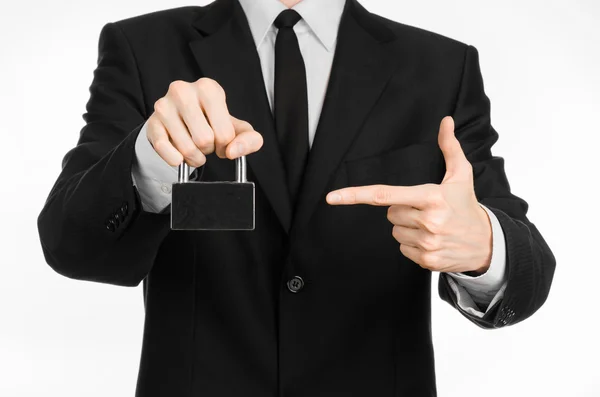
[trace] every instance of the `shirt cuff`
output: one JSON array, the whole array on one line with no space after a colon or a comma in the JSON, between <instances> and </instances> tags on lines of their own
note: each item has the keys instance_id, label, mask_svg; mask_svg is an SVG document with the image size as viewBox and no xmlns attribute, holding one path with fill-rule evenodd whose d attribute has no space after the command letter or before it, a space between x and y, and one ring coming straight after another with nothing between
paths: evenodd
<instances>
[{"instance_id":1,"label":"shirt cuff","mask_svg":"<svg viewBox=\"0 0 600 397\"><path fill-rule=\"evenodd\" d=\"M478 276L471 276L461 273L448 272L448 281L451 287L457 296L457 300L463 309L475 315L482 317L484 313L479 308L477 304L483 307L489 308L498 300L502 298L504 290L506 286L506 244L505 237L500 224L494 213L482 204L480 202L481 207L486 211L490 219L492 228L492 255L490 265L486 272Z\"/></svg>"},{"instance_id":2,"label":"shirt cuff","mask_svg":"<svg viewBox=\"0 0 600 397\"><path fill-rule=\"evenodd\" d=\"M132 164L132 178L138 190L143 209L148 212L159 213L163 211L171 202L171 192L172 184L178 181L178 166L171 166L160 157L148 140L146 132L147 128L147 121L141 129L135 143L135 155ZM190 175L196 168L189 166Z\"/></svg>"},{"instance_id":3,"label":"shirt cuff","mask_svg":"<svg viewBox=\"0 0 600 397\"><path fill-rule=\"evenodd\" d=\"M446 278L457 299L458 306L469 314L482 319L489 309L494 306L497 301L501 300L504 296L504 292L508 283L505 281L489 303L481 303L480 306L487 306L483 312L478 304L473 299L471 293L466 290L466 288L459 284L450 276L446 273L444 273L439 276L446 277Z\"/></svg>"}]
</instances>

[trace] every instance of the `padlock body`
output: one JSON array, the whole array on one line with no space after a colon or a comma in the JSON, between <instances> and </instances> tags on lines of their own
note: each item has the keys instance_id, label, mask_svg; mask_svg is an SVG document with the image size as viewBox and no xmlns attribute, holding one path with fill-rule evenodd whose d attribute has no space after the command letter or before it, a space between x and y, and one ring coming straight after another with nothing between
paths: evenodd
<instances>
[{"instance_id":1,"label":"padlock body","mask_svg":"<svg viewBox=\"0 0 600 397\"><path fill-rule=\"evenodd\" d=\"M171 229L176 230L254 230L255 224L255 187L253 182L205 182L191 181L183 183L173 183L172 188L171 219Z\"/></svg>"}]
</instances>

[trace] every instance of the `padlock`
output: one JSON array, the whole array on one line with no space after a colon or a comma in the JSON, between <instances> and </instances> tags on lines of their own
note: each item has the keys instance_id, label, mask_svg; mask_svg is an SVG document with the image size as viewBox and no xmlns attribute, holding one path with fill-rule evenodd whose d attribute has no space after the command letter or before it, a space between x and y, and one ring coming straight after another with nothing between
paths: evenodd
<instances>
[{"instance_id":1,"label":"padlock","mask_svg":"<svg viewBox=\"0 0 600 397\"><path fill-rule=\"evenodd\" d=\"M184 161L179 165L178 176L178 182L172 184L171 221L171 230L254 230L255 224L255 184L246 180L246 160L245 155L235 159L236 163L236 181L189 181L189 165Z\"/></svg>"}]
</instances>

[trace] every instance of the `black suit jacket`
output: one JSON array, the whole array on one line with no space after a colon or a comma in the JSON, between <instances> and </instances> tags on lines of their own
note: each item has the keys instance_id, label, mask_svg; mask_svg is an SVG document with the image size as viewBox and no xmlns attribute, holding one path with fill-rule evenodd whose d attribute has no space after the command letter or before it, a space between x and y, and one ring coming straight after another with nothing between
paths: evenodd
<instances>
[{"instance_id":1,"label":"black suit jacket","mask_svg":"<svg viewBox=\"0 0 600 397\"><path fill-rule=\"evenodd\" d=\"M526 218L528 203L510 192L502 157L492 156L491 148L499 136L490 124L490 103L484 92L476 48L369 13L355 0L348 0L342 16L329 84L296 213L292 212L258 57L245 16L237 0L219 0L204 7L194 6L165 10L105 24L99 36L99 54L79 141L63 158L62 170L37 220L45 259L54 270L69 278L126 286L143 285L146 316L137 390L138 397L170 396L289 396L436 396L430 315L431 273L402 256L386 215L387 207L327 205L325 193L341 187L383 183L400 186L442 182L446 166L437 142L440 120L447 115L454 116L457 136L473 168L477 198L497 215L506 239L508 283L504 297L480 320L460 310L444 275L439 280L439 295L478 326L491 329L518 323L533 314L547 298L556 261L536 227ZM256 229L252 231L170 231L170 214L144 212L131 176L135 140L145 120L152 114L154 102L164 95L173 80L194 81L203 76L213 78L225 88L230 114L250 122L264 137L264 148L248 157L248 179L256 183ZM232 180L235 162L211 155L199 174L202 180ZM302 277L305 286L295 294L285 284L294 276Z\"/></svg>"}]
</instances>

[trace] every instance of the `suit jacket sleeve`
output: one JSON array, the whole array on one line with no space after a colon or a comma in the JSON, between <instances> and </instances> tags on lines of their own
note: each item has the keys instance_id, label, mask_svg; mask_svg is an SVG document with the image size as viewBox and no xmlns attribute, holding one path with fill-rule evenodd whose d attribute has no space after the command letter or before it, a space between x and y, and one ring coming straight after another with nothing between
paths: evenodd
<instances>
[{"instance_id":1,"label":"suit jacket sleeve","mask_svg":"<svg viewBox=\"0 0 600 397\"><path fill-rule=\"evenodd\" d=\"M137 286L150 271L159 246L170 230L169 215L145 212L141 205L139 193L133 183L131 174L136 139L147 117L142 89L135 59L124 33L116 23L106 23L100 32L97 63L90 89L90 95L83 118L86 123L82 129L76 146L66 153L62 161L62 169L37 219L38 229L45 260L56 272L71 278L127 286Z\"/></svg>"},{"instance_id":2,"label":"suit jacket sleeve","mask_svg":"<svg viewBox=\"0 0 600 397\"><path fill-rule=\"evenodd\" d=\"M491 148L498 139L498 134L491 125L490 116L490 102L484 91L482 76L480 70L478 52L473 46L467 46L465 54L465 59L453 115L455 122L455 134L473 168L475 193L479 201L493 212L501 224L506 243L506 277L507 283L503 298L498 301L480 318L464 311L457 303L457 299L445 277L439 277L438 291L441 298L453 306L467 318L482 328L491 329L517 323L529 317L540 308L547 298L555 270L555 257L537 228L527 217L528 203L511 193L504 167L504 158L491 155Z\"/></svg>"}]
</instances>

